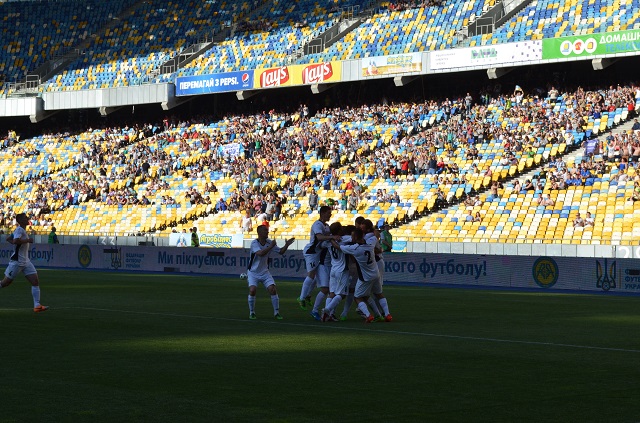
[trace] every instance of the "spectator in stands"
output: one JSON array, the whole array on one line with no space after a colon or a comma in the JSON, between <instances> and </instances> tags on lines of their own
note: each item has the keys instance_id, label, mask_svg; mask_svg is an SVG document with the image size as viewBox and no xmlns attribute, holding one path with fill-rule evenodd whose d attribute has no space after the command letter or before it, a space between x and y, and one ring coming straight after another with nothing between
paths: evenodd
<instances>
[{"instance_id":1,"label":"spectator in stands","mask_svg":"<svg viewBox=\"0 0 640 423\"><path fill-rule=\"evenodd\" d=\"M573 224L574 227L584 227L585 223L583 218L581 217L580 213L578 213L576 218L574 219Z\"/></svg>"},{"instance_id":2,"label":"spectator in stands","mask_svg":"<svg viewBox=\"0 0 640 423\"><path fill-rule=\"evenodd\" d=\"M227 204L223 198L220 198L218 202L216 203L215 208L217 212L221 212L229 210Z\"/></svg>"},{"instance_id":3,"label":"spectator in stands","mask_svg":"<svg viewBox=\"0 0 640 423\"><path fill-rule=\"evenodd\" d=\"M448 204L444 193L441 188L437 188L436 195L436 199L434 204L436 208L443 208L447 206Z\"/></svg>"},{"instance_id":4,"label":"spectator in stands","mask_svg":"<svg viewBox=\"0 0 640 423\"><path fill-rule=\"evenodd\" d=\"M467 93L464 100L466 115L468 116L471 112L471 111L473 104L473 97L469 94L471 93Z\"/></svg>"},{"instance_id":5,"label":"spectator in stands","mask_svg":"<svg viewBox=\"0 0 640 423\"><path fill-rule=\"evenodd\" d=\"M318 205L318 196L315 190L316 189L312 189L308 197L308 202L310 211L314 211L317 209Z\"/></svg>"},{"instance_id":6,"label":"spectator in stands","mask_svg":"<svg viewBox=\"0 0 640 423\"><path fill-rule=\"evenodd\" d=\"M393 247L393 237L390 231L390 225L385 223L383 226L383 230L380 233L380 241L381 247L383 252L391 252Z\"/></svg>"},{"instance_id":7,"label":"spectator in stands","mask_svg":"<svg viewBox=\"0 0 640 423\"><path fill-rule=\"evenodd\" d=\"M635 182L634 180L634 188L632 196L629 199L629 201L639 201L640 199L640 183L637 179Z\"/></svg>"},{"instance_id":8,"label":"spectator in stands","mask_svg":"<svg viewBox=\"0 0 640 423\"><path fill-rule=\"evenodd\" d=\"M468 222L472 222L474 221L474 217L472 213L472 210L469 210L467 216L465 217L465 221Z\"/></svg>"},{"instance_id":9,"label":"spectator in stands","mask_svg":"<svg viewBox=\"0 0 640 423\"><path fill-rule=\"evenodd\" d=\"M51 244L59 244L59 240L57 235L55 226L53 227L52 227L50 232L48 236L48 243Z\"/></svg>"},{"instance_id":10,"label":"spectator in stands","mask_svg":"<svg viewBox=\"0 0 640 423\"><path fill-rule=\"evenodd\" d=\"M198 232L197 234L197 227L193 227L192 229L191 227L191 246L194 247L199 247L200 245Z\"/></svg>"},{"instance_id":11,"label":"spectator in stands","mask_svg":"<svg viewBox=\"0 0 640 423\"><path fill-rule=\"evenodd\" d=\"M584 226L587 227L593 227L595 222L590 212L587 212L584 221Z\"/></svg>"},{"instance_id":12,"label":"spectator in stands","mask_svg":"<svg viewBox=\"0 0 640 423\"><path fill-rule=\"evenodd\" d=\"M522 186L519 180L515 180L514 185L514 192L516 193L520 193L522 190Z\"/></svg>"},{"instance_id":13,"label":"spectator in stands","mask_svg":"<svg viewBox=\"0 0 640 423\"><path fill-rule=\"evenodd\" d=\"M490 194L487 199L487 200L491 201L491 200L499 198L499 190L501 187L499 182L497 181L493 181L490 188Z\"/></svg>"},{"instance_id":14,"label":"spectator in stands","mask_svg":"<svg viewBox=\"0 0 640 423\"><path fill-rule=\"evenodd\" d=\"M269 221L273 220L275 214L276 208L276 203L274 198L272 198L268 203L265 210L266 218Z\"/></svg>"},{"instance_id":15,"label":"spectator in stands","mask_svg":"<svg viewBox=\"0 0 640 423\"><path fill-rule=\"evenodd\" d=\"M558 99L559 93L557 89L553 86L552 86L548 93L549 100L551 104L555 105Z\"/></svg>"},{"instance_id":16,"label":"spectator in stands","mask_svg":"<svg viewBox=\"0 0 640 423\"><path fill-rule=\"evenodd\" d=\"M250 211L247 209L244 214L241 220L240 225L241 228L243 233L252 233L253 229L252 224L252 220Z\"/></svg>"},{"instance_id":17,"label":"spectator in stands","mask_svg":"<svg viewBox=\"0 0 640 423\"><path fill-rule=\"evenodd\" d=\"M482 218L479 211L477 213L476 211L475 218L474 216L473 222L482 222Z\"/></svg>"}]
</instances>

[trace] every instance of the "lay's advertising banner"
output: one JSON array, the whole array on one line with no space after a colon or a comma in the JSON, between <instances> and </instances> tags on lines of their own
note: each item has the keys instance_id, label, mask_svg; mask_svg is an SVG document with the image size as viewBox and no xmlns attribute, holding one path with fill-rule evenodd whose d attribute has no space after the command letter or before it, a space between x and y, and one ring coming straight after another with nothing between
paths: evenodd
<instances>
[{"instance_id":1,"label":"lay's advertising banner","mask_svg":"<svg viewBox=\"0 0 640 423\"><path fill-rule=\"evenodd\" d=\"M258 89L282 87L301 85L308 85L324 83L339 82L342 80L342 62L329 62L325 63L285 66L274 68L254 70L254 81L253 88Z\"/></svg>"},{"instance_id":2,"label":"lay's advertising banner","mask_svg":"<svg viewBox=\"0 0 640 423\"><path fill-rule=\"evenodd\" d=\"M559 59L575 57L585 57L601 55L607 55L631 53L635 52L640 55L640 30L632 30L577 36L543 39L542 59Z\"/></svg>"},{"instance_id":3,"label":"lay's advertising banner","mask_svg":"<svg viewBox=\"0 0 640 423\"><path fill-rule=\"evenodd\" d=\"M383 75L389 75L423 71L422 70L422 55L419 51L418 53L413 53L384 56L370 57L361 59L362 65L362 77L373 77Z\"/></svg>"}]
</instances>

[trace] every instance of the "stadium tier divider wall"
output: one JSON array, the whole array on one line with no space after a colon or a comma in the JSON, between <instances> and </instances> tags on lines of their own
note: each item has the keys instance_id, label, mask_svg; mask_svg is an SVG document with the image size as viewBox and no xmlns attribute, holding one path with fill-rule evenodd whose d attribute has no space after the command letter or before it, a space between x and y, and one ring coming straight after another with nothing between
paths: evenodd
<instances>
[{"instance_id":1,"label":"stadium tier divider wall","mask_svg":"<svg viewBox=\"0 0 640 423\"><path fill-rule=\"evenodd\" d=\"M541 291L600 293L606 292L640 295L640 260L619 258L589 258L537 256L399 253L386 253L385 258L385 283L396 283L427 286L452 286L505 289L523 289ZM220 249L167 247L90 245L59 245L35 244L29 251L30 259L37 268L72 269L83 269L128 272L160 272L182 274L220 275L238 278L239 286L246 282L239 280L239 275L246 272L250 254L247 249ZM305 262L301 251L293 251L270 259L270 271L277 280L285 278L301 281L305 273ZM7 243L0 250L0 265L6 266L13 251Z\"/></svg>"}]
</instances>

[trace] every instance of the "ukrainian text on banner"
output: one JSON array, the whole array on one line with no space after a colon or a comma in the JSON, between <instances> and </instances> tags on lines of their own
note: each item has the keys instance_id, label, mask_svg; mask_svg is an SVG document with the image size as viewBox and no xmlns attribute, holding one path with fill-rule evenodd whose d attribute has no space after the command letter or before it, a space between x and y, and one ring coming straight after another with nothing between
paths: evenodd
<instances>
[{"instance_id":1,"label":"ukrainian text on banner","mask_svg":"<svg viewBox=\"0 0 640 423\"><path fill-rule=\"evenodd\" d=\"M624 31L556 38L543 39L543 59L559 59L573 57L586 57L599 55L629 53L632 52L640 52L640 30L632 30L628 31Z\"/></svg>"},{"instance_id":2,"label":"ukrainian text on banner","mask_svg":"<svg viewBox=\"0 0 640 423\"><path fill-rule=\"evenodd\" d=\"M384 257L385 281L429 286L450 285L557 291L616 292L640 295L640 260L623 258L586 258L437 254L401 253L386 253ZM30 247L28 255L36 267L63 268L82 268L100 270L117 270L217 274L235 277L246 271L250 256L249 251L241 248L234 249L116 246L92 245L56 245L40 244ZM271 272L275 278L302 278L305 273L305 262L301 251L291 251L284 255L272 254L269 262ZM0 248L0 266L6 266L13 251L9 245Z\"/></svg>"},{"instance_id":3,"label":"ukrainian text on banner","mask_svg":"<svg viewBox=\"0 0 640 423\"><path fill-rule=\"evenodd\" d=\"M196 95L234 91L251 89L253 84L253 70L241 71L214 74L180 77L176 78L176 96Z\"/></svg>"},{"instance_id":4,"label":"ukrainian text on banner","mask_svg":"<svg viewBox=\"0 0 640 423\"><path fill-rule=\"evenodd\" d=\"M440 70L462 68L466 68L476 66L482 66L491 67L501 65L510 65L525 62L541 60L542 56L542 42L538 40L536 41L528 41L467 48L458 48L433 51L429 53L430 61L429 70Z\"/></svg>"},{"instance_id":5,"label":"ukrainian text on banner","mask_svg":"<svg viewBox=\"0 0 640 423\"><path fill-rule=\"evenodd\" d=\"M411 53L387 56L380 56L363 58L361 59L362 67L362 77L371 77L381 75L388 75L422 71L422 53Z\"/></svg>"},{"instance_id":6,"label":"ukrainian text on banner","mask_svg":"<svg viewBox=\"0 0 640 423\"><path fill-rule=\"evenodd\" d=\"M243 248L243 235L241 234L232 235L212 234L199 234L200 247L223 248ZM191 233L171 233L169 239L169 245L180 247L187 247L191 246Z\"/></svg>"}]
</instances>

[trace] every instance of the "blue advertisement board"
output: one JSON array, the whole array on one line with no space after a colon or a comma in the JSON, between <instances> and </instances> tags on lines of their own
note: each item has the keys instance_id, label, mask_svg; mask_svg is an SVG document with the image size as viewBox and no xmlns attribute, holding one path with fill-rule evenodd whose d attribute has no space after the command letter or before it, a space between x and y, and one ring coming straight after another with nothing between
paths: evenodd
<instances>
[{"instance_id":1,"label":"blue advertisement board","mask_svg":"<svg viewBox=\"0 0 640 423\"><path fill-rule=\"evenodd\" d=\"M239 71L216 74L200 75L195 76L179 77L176 80L176 96L198 95L251 89L253 86L253 70Z\"/></svg>"}]
</instances>

